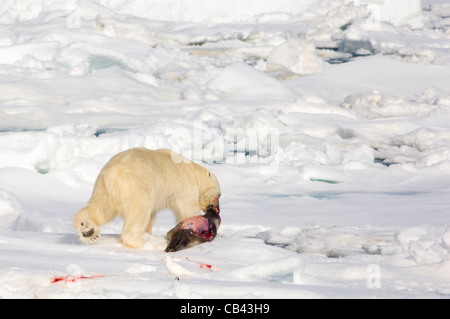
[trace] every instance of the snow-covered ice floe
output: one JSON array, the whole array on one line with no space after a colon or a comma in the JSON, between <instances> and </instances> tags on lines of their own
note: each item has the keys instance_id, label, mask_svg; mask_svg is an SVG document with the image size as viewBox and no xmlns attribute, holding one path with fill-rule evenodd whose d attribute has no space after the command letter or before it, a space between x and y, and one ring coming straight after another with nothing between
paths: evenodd
<instances>
[{"instance_id":1,"label":"snow-covered ice floe","mask_svg":"<svg viewBox=\"0 0 450 319\"><path fill-rule=\"evenodd\" d=\"M443 298L450 297L450 30L450 6L443 0L349 1L345 0L271 1L196 1L36 0L13 0L0 4L0 298ZM123 222L119 219L102 227L103 238L97 245L81 246L72 228L73 216L88 201L97 173L112 156L121 151L138 147L169 148L215 171L224 193L221 199L222 225L215 241L169 255L164 252L166 232L176 224L171 212L164 211L157 217L154 233L141 250L129 250L117 243Z\"/></svg>"}]
</instances>

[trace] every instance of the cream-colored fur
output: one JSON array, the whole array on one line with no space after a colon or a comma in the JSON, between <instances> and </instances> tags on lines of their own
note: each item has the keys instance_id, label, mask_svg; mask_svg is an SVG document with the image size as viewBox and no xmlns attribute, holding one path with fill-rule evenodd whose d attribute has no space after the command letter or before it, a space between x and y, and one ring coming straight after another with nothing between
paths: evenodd
<instances>
[{"instance_id":1,"label":"cream-colored fur","mask_svg":"<svg viewBox=\"0 0 450 319\"><path fill-rule=\"evenodd\" d=\"M180 155L169 150L149 150L145 148L135 148L118 154L111 159L104 167L97 178L91 198L87 206L80 210L75 217L74 226L82 242L88 244L96 242L101 237L99 226L111 221L118 215L123 217L124 223L120 240L126 247L139 248L144 242L142 236L145 231L151 234L154 220L158 211L168 208L176 214L177 223L192 216L200 215L200 210L205 211L209 205L219 205L218 200L221 193L220 186L214 174L203 167L188 160Z\"/></svg>"}]
</instances>

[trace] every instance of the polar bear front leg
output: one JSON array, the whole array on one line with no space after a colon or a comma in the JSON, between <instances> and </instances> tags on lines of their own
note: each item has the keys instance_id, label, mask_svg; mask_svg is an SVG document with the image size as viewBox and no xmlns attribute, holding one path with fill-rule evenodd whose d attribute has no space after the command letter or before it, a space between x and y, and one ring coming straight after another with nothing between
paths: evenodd
<instances>
[{"instance_id":1,"label":"polar bear front leg","mask_svg":"<svg viewBox=\"0 0 450 319\"><path fill-rule=\"evenodd\" d=\"M152 212L150 216L150 218L145 230L145 232L146 232L150 235L152 235L152 232L153 224L157 214L157 212Z\"/></svg>"},{"instance_id":2,"label":"polar bear front leg","mask_svg":"<svg viewBox=\"0 0 450 319\"><path fill-rule=\"evenodd\" d=\"M74 227L76 231L79 236L81 243L86 244L92 244L98 241L101 237L101 233L99 228L95 222L94 222L90 216L88 208L84 208L78 212L75 218L74 223Z\"/></svg>"},{"instance_id":3,"label":"polar bear front leg","mask_svg":"<svg viewBox=\"0 0 450 319\"><path fill-rule=\"evenodd\" d=\"M178 223L188 218L201 215L201 209L196 197L198 198L198 194L197 197L193 196L189 199L184 198L182 197L178 198L174 204L171 208L175 214L177 223Z\"/></svg>"},{"instance_id":4,"label":"polar bear front leg","mask_svg":"<svg viewBox=\"0 0 450 319\"><path fill-rule=\"evenodd\" d=\"M129 215L124 218L124 223L120 239L121 243L125 246L131 248L137 249L144 245L145 241L143 238L144 231L145 232L150 220L150 214L143 211L139 211L136 215Z\"/></svg>"}]
</instances>

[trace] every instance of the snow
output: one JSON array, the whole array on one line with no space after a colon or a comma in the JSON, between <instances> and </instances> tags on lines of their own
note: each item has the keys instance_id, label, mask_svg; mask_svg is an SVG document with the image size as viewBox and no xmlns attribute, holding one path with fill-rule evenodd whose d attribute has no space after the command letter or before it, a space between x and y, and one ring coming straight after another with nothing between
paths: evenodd
<instances>
[{"instance_id":1,"label":"snow","mask_svg":"<svg viewBox=\"0 0 450 319\"><path fill-rule=\"evenodd\" d=\"M225 5L217 1L58 0L6 0L0 6L0 298L449 298L450 294L450 86L450 7L445 0L388 0L230 1ZM122 247L118 242L123 220L118 219L101 227L103 237L97 245L81 245L72 227L73 216L88 201L97 173L112 156L131 147L169 148L213 170L222 187L221 209L222 223L215 241L174 253L165 253L165 234L176 224L172 212L160 212L152 235L146 235L146 245L138 251Z\"/></svg>"},{"instance_id":2,"label":"snow","mask_svg":"<svg viewBox=\"0 0 450 319\"><path fill-rule=\"evenodd\" d=\"M267 70L269 73L282 72L286 69L296 74L302 75L306 75L320 72L321 71L326 68L327 64L315 53L316 49L314 45L298 39L289 39L278 46L271 52L267 58Z\"/></svg>"}]
</instances>

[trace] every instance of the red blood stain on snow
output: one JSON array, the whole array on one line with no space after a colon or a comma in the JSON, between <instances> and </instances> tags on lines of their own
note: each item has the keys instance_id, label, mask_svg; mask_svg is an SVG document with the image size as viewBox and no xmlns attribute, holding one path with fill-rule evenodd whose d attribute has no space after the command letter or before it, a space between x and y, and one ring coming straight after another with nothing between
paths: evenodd
<instances>
[{"instance_id":1,"label":"red blood stain on snow","mask_svg":"<svg viewBox=\"0 0 450 319\"><path fill-rule=\"evenodd\" d=\"M201 263L197 262L193 262L197 264L198 264L200 269L204 269L210 271L220 271L220 268L209 264ZM192 261L188 258L190 257L174 257L174 259L178 259L185 260L189 262L191 262Z\"/></svg>"},{"instance_id":2,"label":"red blood stain on snow","mask_svg":"<svg viewBox=\"0 0 450 319\"><path fill-rule=\"evenodd\" d=\"M212 265L206 264L200 264L200 268L202 269L206 269L210 270L212 269Z\"/></svg>"},{"instance_id":3,"label":"red blood stain on snow","mask_svg":"<svg viewBox=\"0 0 450 319\"><path fill-rule=\"evenodd\" d=\"M56 276L50 279L50 283L62 282L67 283L74 283L82 279L93 279L95 278L106 277L102 275L85 276L81 275L68 275L66 276L62 276L60 277Z\"/></svg>"},{"instance_id":4,"label":"red blood stain on snow","mask_svg":"<svg viewBox=\"0 0 450 319\"><path fill-rule=\"evenodd\" d=\"M173 259L182 259L188 261L189 261L191 260L187 257L173 257Z\"/></svg>"},{"instance_id":5,"label":"red blood stain on snow","mask_svg":"<svg viewBox=\"0 0 450 319\"><path fill-rule=\"evenodd\" d=\"M220 271L222 270L218 267L208 264L201 264L203 263L199 264L201 269L204 269L210 271Z\"/></svg>"}]
</instances>

